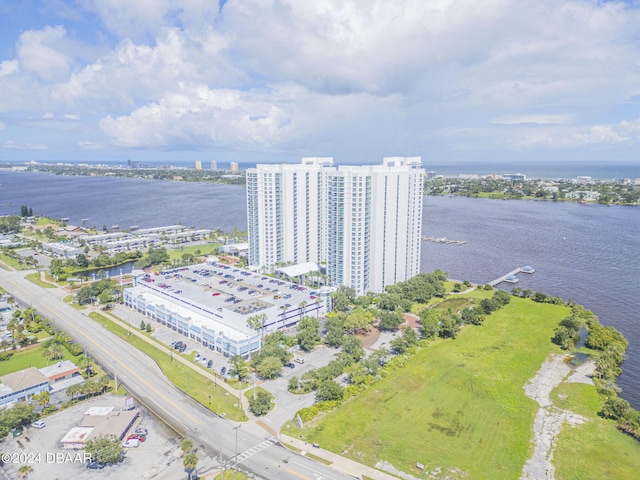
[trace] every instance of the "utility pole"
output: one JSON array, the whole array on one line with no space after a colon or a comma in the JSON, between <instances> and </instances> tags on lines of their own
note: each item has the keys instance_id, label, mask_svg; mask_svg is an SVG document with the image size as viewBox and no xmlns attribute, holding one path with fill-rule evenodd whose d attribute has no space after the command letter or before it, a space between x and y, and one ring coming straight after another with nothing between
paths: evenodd
<instances>
[{"instance_id":1,"label":"utility pole","mask_svg":"<svg viewBox=\"0 0 640 480\"><path fill-rule=\"evenodd\" d=\"M239 424L235 427L232 428L236 431L235 446L235 470L237 473L238 469L238 430L242 425L243 424Z\"/></svg>"}]
</instances>

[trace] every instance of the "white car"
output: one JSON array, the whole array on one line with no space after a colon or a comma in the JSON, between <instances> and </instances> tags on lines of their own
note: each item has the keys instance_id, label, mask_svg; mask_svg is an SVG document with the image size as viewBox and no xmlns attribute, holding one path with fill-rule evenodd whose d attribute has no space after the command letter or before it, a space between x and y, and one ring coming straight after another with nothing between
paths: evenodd
<instances>
[{"instance_id":1,"label":"white car","mask_svg":"<svg viewBox=\"0 0 640 480\"><path fill-rule=\"evenodd\" d=\"M208 360L206 357L202 357L201 362L204 365L206 365Z\"/></svg>"},{"instance_id":2,"label":"white car","mask_svg":"<svg viewBox=\"0 0 640 480\"><path fill-rule=\"evenodd\" d=\"M201 354L197 353L195 357L195 362L198 362L200 360L201 356Z\"/></svg>"},{"instance_id":3,"label":"white car","mask_svg":"<svg viewBox=\"0 0 640 480\"><path fill-rule=\"evenodd\" d=\"M45 427L46 425L44 421L42 420L37 420L31 424L32 427L41 429Z\"/></svg>"},{"instance_id":4,"label":"white car","mask_svg":"<svg viewBox=\"0 0 640 480\"><path fill-rule=\"evenodd\" d=\"M139 440L135 439L129 439L125 441L123 445L126 448L136 448L139 446L140 442Z\"/></svg>"}]
</instances>

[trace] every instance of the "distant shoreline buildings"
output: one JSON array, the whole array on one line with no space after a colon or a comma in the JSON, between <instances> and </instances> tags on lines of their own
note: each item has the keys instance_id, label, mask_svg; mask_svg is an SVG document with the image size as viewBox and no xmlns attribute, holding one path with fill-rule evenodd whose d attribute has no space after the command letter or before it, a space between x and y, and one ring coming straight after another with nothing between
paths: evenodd
<instances>
[{"instance_id":1,"label":"distant shoreline buildings","mask_svg":"<svg viewBox=\"0 0 640 480\"><path fill-rule=\"evenodd\" d=\"M334 167L332 158L302 158L301 164L261 164L247 170L247 210L249 245L249 264L266 270L280 264L313 262L324 266L331 286L350 286L360 295L370 292L383 292L385 287L408 279L419 273L420 264L423 186L425 174L420 157L386 157L381 165L349 166Z\"/></svg>"}]
</instances>

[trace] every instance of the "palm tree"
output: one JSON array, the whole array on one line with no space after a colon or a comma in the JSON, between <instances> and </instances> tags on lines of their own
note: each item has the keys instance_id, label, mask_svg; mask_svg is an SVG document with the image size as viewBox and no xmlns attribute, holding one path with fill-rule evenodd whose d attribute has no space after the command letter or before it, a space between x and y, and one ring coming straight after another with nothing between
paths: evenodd
<instances>
[{"instance_id":1,"label":"palm tree","mask_svg":"<svg viewBox=\"0 0 640 480\"><path fill-rule=\"evenodd\" d=\"M261 340L263 339L264 329L265 324L268 318L267 313L262 313L251 316L247 319L247 325L251 328L255 330L260 330L261 334Z\"/></svg>"},{"instance_id":2,"label":"palm tree","mask_svg":"<svg viewBox=\"0 0 640 480\"><path fill-rule=\"evenodd\" d=\"M108 388L109 384L109 378L105 375L104 375L98 379L95 383L96 383L100 390L100 393L104 393L104 391Z\"/></svg>"},{"instance_id":3,"label":"palm tree","mask_svg":"<svg viewBox=\"0 0 640 480\"><path fill-rule=\"evenodd\" d=\"M199 460L197 456L194 452L190 452L185 455L183 463L186 471L188 472L188 479L191 480L193 471L194 471Z\"/></svg>"},{"instance_id":4,"label":"palm tree","mask_svg":"<svg viewBox=\"0 0 640 480\"><path fill-rule=\"evenodd\" d=\"M28 478L29 473L33 472L33 468L29 465L22 465L18 470L22 478L22 479L27 480Z\"/></svg>"},{"instance_id":5,"label":"palm tree","mask_svg":"<svg viewBox=\"0 0 640 480\"><path fill-rule=\"evenodd\" d=\"M50 395L49 391L44 390L46 391L43 391L39 394L33 396L36 400L38 404L44 408L45 407L50 403Z\"/></svg>"},{"instance_id":6,"label":"palm tree","mask_svg":"<svg viewBox=\"0 0 640 480\"><path fill-rule=\"evenodd\" d=\"M53 344L43 352L43 356L49 360L54 360L62 358L63 354L62 350L60 346L56 344Z\"/></svg>"},{"instance_id":7,"label":"palm tree","mask_svg":"<svg viewBox=\"0 0 640 480\"><path fill-rule=\"evenodd\" d=\"M85 372L89 377L93 371L93 360L85 355L80 361L80 366Z\"/></svg>"},{"instance_id":8,"label":"palm tree","mask_svg":"<svg viewBox=\"0 0 640 480\"><path fill-rule=\"evenodd\" d=\"M306 308L307 302L303 300L299 304L300 313L300 317L304 316L306 312Z\"/></svg>"},{"instance_id":9,"label":"palm tree","mask_svg":"<svg viewBox=\"0 0 640 480\"><path fill-rule=\"evenodd\" d=\"M80 394L80 386L83 384L77 384L69 387L65 390L66 395L72 398L72 400L75 400L76 396Z\"/></svg>"}]
</instances>

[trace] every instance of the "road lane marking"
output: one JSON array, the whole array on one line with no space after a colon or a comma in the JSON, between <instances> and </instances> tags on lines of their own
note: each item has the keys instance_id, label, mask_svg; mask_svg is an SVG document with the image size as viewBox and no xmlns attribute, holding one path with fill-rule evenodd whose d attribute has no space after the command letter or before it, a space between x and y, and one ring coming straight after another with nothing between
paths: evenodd
<instances>
[{"instance_id":1,"label":"road lane marking","mask_svg":"<svg viewBox=\"0 0 640 480\"><path fill-rule=\"evenodd\" d=\"M286 472L294 475L305 480L312 480L311 478L301 474L293 470L286 468L288 469L285 469Z\"/></svg>"}]
</instances>

